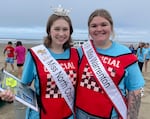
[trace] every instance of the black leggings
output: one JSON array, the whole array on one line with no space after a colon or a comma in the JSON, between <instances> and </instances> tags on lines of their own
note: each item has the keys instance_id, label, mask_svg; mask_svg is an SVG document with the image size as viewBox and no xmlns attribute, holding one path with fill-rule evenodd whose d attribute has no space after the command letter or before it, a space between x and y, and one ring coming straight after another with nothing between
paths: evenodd
<instances>
[{"instance_id":1,"label":"black leggings","mask_svg":"<svg viewBox=\"0 0 150 119\"><path fill-rule=\"evenodd\" d=\"M142 73L142 70L144 62L138 62L139 67Z\"/></svg>"}]
</instances>

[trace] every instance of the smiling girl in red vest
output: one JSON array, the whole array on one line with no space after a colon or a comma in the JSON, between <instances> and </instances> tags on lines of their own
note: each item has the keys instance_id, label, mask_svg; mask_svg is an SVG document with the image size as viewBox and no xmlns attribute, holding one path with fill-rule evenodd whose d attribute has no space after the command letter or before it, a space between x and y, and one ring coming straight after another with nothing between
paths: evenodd
<instances>
[{"instance_id":1,"label":"smiling girl in red vest","mask_svg":"<svg viewBox=\"0 0 150 119\"><path fill-rule=\"evenodd\" d=\"M68 15L68 10L65 9L60 6L58 8L54 9L54 14L51 15L48 20L47 25L46 32L47 30L47 35L45 38L44 45L34 46L36 47L31 48L29 53L27 55L22 77L22 82L25 84L31 84L34 79L34 84L35 90L37 94L39 107L39 112L37 112L29 108L27 109L26 118L27 119L73 119L74 99L74 94L77 80L78 64L78 53L76 49L75 48L71 48L72 38L71 40L71 35L73 32L72 24L70 19Z\"/></svg>"},{"instance_id":2,"label":"smiling girl in red vest","mask_svg":"<svg viewBox=\"0 0 150 119\"><path fill-rule=\"evenodd\" d=\"M133 119L137 119L141 100L141 95L140 91L144 84L145 83L142 75L140 71L137 63L137 59L126 46L119 44L114 41L110 40L114 34L113 25L113 21L111 16L108 11L102 9L98 9L93 12L90 16L88 22L88 26L89 30L90 38L79 50L80 56L81 58L79 70L79 80L77 88L76 103L76 108L77 119Z\"/></svg>"}]
</instances>

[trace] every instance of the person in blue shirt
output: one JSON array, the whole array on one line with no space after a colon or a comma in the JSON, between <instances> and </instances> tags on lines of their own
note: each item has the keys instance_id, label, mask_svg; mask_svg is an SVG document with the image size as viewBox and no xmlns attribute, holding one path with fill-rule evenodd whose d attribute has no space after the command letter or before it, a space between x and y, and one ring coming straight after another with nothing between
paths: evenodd
<instances>
[{"instance_id":1,"label":"person in blue shirt","mask_svg":"<svg viewBox=\"0 0 150 119\"><path fill-rule=\"evenodd\" d=\"M68 102L67 101L62 92L61 87L63 87L65 91L63 92L67 93L67 96L70 97L69 95L75 95L73 91L70 91L71 88L68 88L68 90L65 90L68 85L70 85L69 82L70 81L73 89L75 89L77 81L78 63L78 54L77 49L73 48L72 45L72 41L71 34L73 33L73 29L71 21L68 15L68 10L65 9L60 6L58 8L54 9L54 13L50 16L47 22L46 30L47 34L45 38L44 37L44 41L43 45L45 49L46 50L38 49L37 55L33 48L39 47L37 46L30 48L26 58L21 81L25 84L30 86L33 81L34 83L34 88L37 95L37 97L39 108L39 112L34 111L30 108L27 109L26 114L26 119L74 119L73 112L69 106ZM65 79L64 76L64 72L63 75L57 74L59 76L55 77L54 76L50 70L51 69L51 67L54 72L58 70L58 69L59 64L62 68L60 72L61 72L65 71L66 75ZM38 58L38 53L45 53L45 50L51 55L47 57L41 61L42 58ZM50 60L49 63L55 59L58 64L53 63L54 66L50 65L50 66L43 63L46 60ZM55 58L52 60L49 58ZM74 102L74 98L72 101ZM68 81L64 80L67 79ZM71 98L68 99L72 99L72 96ZM56 79L59 78L58 80ZM57 80L58 82L55 81Z\"/></svg>"},{"instance_id":2,"label":"person in blue shirt","mask_svg":"<svg viewBox=\"0 0 150 119\"><path fill-rule=\"evenodd\" d=\"M146 43L145 46L146 53L145 62L145 72L147 72L148 63L150 60L150 50L149 43Z\"/></svg>"},{"instance_id":3,"label":"person in blue shirt","mask_svg":"<svg viewBox=\"0 0 150 119\"><path fill-rule=\"evenodd\" d=\"M138 64L141 71L142 73L144 63L145 61L146 56L145 43L144 42L140 42L139 44L139 48L137 49L137 53L136 53L138 60Z\"/></svg>"},{"instance_id":4,"label":"person in blue shirt","mask_svg":"<svg viewBox=\"0 0 150 119\"><path fill-rule=\"evenodd\" d=\"M90 14L88 21L89 41L84 45L80 48L78 50L81 58L78 77L79 77L76 93L76 118L79 119L137 119L139 111L141 100L141 95L142 87L144 87L145 82L137 63L137 58L129 49L129 48L112 40L114 38L114 26L112 18L110 14L107 10L103 9L98 9Z\"/></svg>"},{"instance_id":5,"label":"person in blue shirt","mask_svg":"<svg viewBox=\"0 0 150 119\"><path fill-rule=\"evenodd\" d=\"M129 48L133 54L136 54L135 48L134 48L133 44L130 44Z\"/></svg>"}]
</instances>

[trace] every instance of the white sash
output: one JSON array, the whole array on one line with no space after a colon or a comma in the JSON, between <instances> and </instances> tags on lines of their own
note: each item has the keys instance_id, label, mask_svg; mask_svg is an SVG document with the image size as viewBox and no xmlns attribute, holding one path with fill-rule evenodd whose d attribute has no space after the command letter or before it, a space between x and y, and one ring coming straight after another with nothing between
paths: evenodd
<instances>
[{"instance_id":1,"label":"white sash","mask_svg":"<svg viewBox=\"0 0 150 119\"><path fill-rule=\"evenodd\" d=\"M86 42L83 45L83 50L88 61L96 77L104 90L114 105L116 109L120 114L123 119L127 119L127 107L119 91L109 75L106 71L103 65L100 60L96 54L94 49L91 44L90 40Z\"/></svg>"},{"instance_id":2,"label":"white sash","mask_svg":"<svg viewBox=\"0 0 150 119\"><path fill-rule=\"evenodd\" d=\"M69 107L72 111L74 113L73 109L74 103L74 88L71 81L68 76L64 70L60 65L51 55L47 48L43 45L39 45L37 46L36 46L32 48L31 48L38 57L39 59L44 65L51 74L62 95L67 103Z\"/></svg>"}]
</instances>

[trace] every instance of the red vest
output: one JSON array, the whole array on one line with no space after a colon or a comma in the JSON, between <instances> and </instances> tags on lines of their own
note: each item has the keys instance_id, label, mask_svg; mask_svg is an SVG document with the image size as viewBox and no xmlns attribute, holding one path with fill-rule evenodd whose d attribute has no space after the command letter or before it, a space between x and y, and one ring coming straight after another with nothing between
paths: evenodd
<instances>
[{"instance_id":1,"label":"red vest","mask_svg":"<svg viewBox=\"0 0 150 119\"><path fill-rule=\"evenodd\" d=\"M91 115L103 118L110 118L111 116L112 110L114 106L108 97L105 93L100 86L99 82L96 80L95 79L90 68L87 60L84 54L80 63L79 71L79 82L77 87L76 104L77 108L81 109L82 110ZM125 73L125 68L134 63L138 60L137 59L133 54L128 54L122 55L115 57L106 56L98 54L98 56L101 60L103 65L104 65L105 69L112 79L116 85L118 88L118 86L122 79Z\"/></svg>"},{"instance_id":2,"label":"red vest","mask_svg":"<svg viewBox=\"0 0 150 119\"><path fill-rule=\"evenodd\" d=\"M42 103L42 108L40 108L40 118L43 119L63 119L68 117L72 115L72 112L67 104L65 100L62 96L60 91L55 83L55 82L51 76L51 75L48 71L43 65L32 50L31 49L31 53L35 61L36 66L39 77L40 93L40 100ZM70 78L75 88L77 80L78 60L79 59L78 57L77 50L73 48L72 47L70 51L70 55L69 59L66 60L62 59L57 60L59 63L64 69Z\"/></svg>"}]
</instances>

